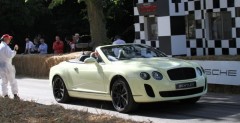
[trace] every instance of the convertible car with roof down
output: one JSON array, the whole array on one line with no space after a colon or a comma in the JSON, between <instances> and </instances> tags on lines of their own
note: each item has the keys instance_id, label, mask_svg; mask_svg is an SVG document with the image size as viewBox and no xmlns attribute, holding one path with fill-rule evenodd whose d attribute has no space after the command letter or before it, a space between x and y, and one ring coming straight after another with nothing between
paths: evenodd
<instances>
[{"instance_id":1,"label":"convertible car with roof down","mask_svg":"<svg viewBox=\"0 0 240 123\"><path fill-rule=\"evenodd\" d=\"M188 61L168 57L162 52L152 47L139 44L127 44L125 45L115 45L99 46L90 56L84 55L78 59L74 59L67 61L65 61L51 68L49 79L52 86L53 94L57 102L64 103L68 101L71 97L78 98L112 101L113 106L117 111L126 113L134 110L137 106L137 104L142 103L166 101L178 101L184 103L196 103L202 95L206 94L207 90L207 79L202 67L196 63Z\"/></svg>"}]
</instances>

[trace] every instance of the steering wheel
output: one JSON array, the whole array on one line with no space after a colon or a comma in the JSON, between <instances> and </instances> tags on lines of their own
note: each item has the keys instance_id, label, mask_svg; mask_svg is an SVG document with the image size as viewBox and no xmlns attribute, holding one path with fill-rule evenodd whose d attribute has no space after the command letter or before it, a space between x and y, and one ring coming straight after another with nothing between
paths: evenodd
<instances>
[{"instance_id":1,"label":"steering wheel","mask_svg":"<svg viewBox=\"0 0 240 123\"><path fill-rule=\"evenodd\" d=\"M135 48L131 46L129 47L124 47L123 49L123 53L124 57L129 58L133 58L135 55Z\"/></svg>"}]
</instances>

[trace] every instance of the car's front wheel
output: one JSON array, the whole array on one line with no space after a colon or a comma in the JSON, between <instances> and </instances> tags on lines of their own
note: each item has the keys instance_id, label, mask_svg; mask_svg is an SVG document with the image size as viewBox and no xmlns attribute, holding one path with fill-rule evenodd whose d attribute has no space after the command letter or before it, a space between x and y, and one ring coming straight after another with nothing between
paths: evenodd
<instances>
[{"instance_id":1,"label":"car's front wheel","mask_svg":"<svg viewBox=\"0 0 240 123\"><path fill-rule=\"evenodd\" d=\"M195 98L191 98L179 100L181 103L186 104L194 104L198 101L199 101L201 97L193 97Z\"/></svg>"},{"instance_id":2,"label":"car's front wheel","mask_svg":"<svg viewBox=\"0 0 240 123\"><path fill-rule=\"evenodd\" d=\"M53 94L56 101L60 103L64 103L68 102L70 97L69 96L68 92L64 83L64 82L60 76L55 76L57 77L54 77L53 81L52 85L53 83Z\"/></svg>"},{"instance_id":3,"label":"car's front wheel","mask_svg":"<svg viewBox=\"0 0 240 123\"><path fill-rule=\"evenodd\" d=\"M134 101L132 93L128 84L124 79L117 79L113 84L111 88L111 92L112 102L114 107L118 112L127 113L132 111L136 109L137 105L138 104Z\"/></svg>"}]
</instances>

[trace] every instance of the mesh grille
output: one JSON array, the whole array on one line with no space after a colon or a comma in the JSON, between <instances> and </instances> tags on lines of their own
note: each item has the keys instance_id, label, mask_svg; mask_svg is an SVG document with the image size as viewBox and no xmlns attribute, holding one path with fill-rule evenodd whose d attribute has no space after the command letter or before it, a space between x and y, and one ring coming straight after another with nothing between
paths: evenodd
<instances>
[{"instance_id":1,"label":"mesh grille","mask_svg":"<svg viewBox=\"0 0 240 123\"><path fill-rule=\"evenodd\" d=\"M196 73L194 68L178 68L176 69L172 69L167 71L168 75L171 80L183 80L196 78Z\"/></svg>"}]
</instances>

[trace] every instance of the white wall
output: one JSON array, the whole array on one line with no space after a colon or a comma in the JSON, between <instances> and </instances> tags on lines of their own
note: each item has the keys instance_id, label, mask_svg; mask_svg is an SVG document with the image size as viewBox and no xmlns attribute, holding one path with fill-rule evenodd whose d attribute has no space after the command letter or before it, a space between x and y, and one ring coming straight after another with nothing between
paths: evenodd
<instances>
[{"instance_id":1,"label":"white wall","mask_svg":"<svg viewBox=\"0 0 240 123\"><path fill-rule=\"evenodd\" d=\"M236 85L240 86L240 61L207 61L193 60L193 61L198 63L205 69L205 73L207 74L208 83L216 84L229 85Z\"/></svg>"}]
</instances>

